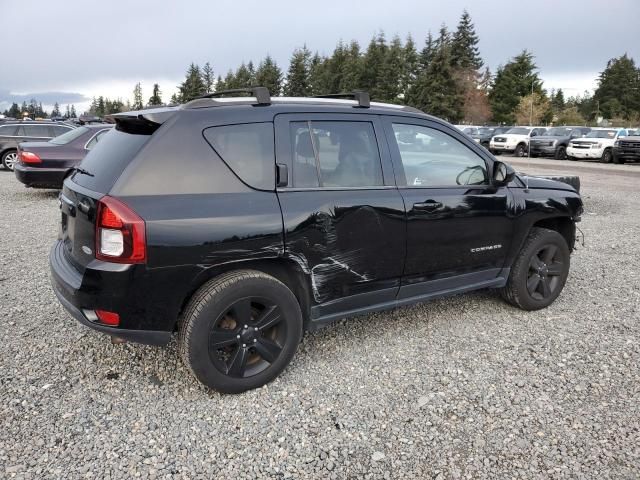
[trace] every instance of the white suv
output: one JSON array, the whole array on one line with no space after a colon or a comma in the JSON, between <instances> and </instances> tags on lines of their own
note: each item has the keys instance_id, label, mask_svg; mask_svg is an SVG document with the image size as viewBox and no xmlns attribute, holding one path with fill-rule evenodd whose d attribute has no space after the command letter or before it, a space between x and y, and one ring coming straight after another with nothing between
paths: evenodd
<instances>
[{"instance_id":1,"label":"white suv","mask_svg":"<svg viewBox=\"0 0 640 480\"><path fill-rule=\"evenodd\" d=\"M592 129L585 137L572 140L569 144L566 153L569 160L584 159L597 159L604 163L610 163L612 160L612 148L615 142L618 138L628 136L627 129Z\"/></svg>"},{"instance_id":2,"label":"white suv","mask_svg":"<svg viewBox=\"0 0 640 480\"><path fill-rule=\"evenodd\" d=\"M495 154L499 154L503 152L513 153L518 157L522 157L526 155L529 141L531 137L542 135L546 132L546 128L540 127L532 127L516 127L512 128L505 133L492 137L490 143L490 151Z\"/></svg>"}]
</instances>

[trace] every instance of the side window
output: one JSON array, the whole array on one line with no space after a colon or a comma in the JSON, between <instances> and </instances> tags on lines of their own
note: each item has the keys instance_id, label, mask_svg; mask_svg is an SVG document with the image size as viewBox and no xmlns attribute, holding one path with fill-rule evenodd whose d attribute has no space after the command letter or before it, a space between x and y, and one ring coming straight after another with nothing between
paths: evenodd
<instances>
[{"instance_id":1,"label":"side window","mask_svg":"<svg viewBox=\"0 0 640 480\"><path fill-rule=\"evenodd\" d=\"M16 126L14 125L8 125L4 126L0 126L0 136L10 136L14 135L16 130Z\"/></svg>"},{"instance_id":2,"label":"side window","mask_svg":"<svg viewBox=\"0 0 640 480\"><path fill-rule=\"evenodd\" d=\"M204 132L204 137L214 150L242 181L254 188L260 189L271 190L275 189L275 161L273 123L249 123L207 128Z\"/></svg>"},{"instance_id":3,"label":"side window","mask_svg":"<svg viewBox=\"0 0 640 480\"><path fill-rule=\"evenodd\" d=\"M51 135L49 131L49 125L24 125L25 132L27 137L34 137L49 138Z\"/></svg>"},{"instance_id":4,"label":"side window","mask_svg":"<svg viewBox=\"0 0 640 480\"><path fill-rule=\"evenodd\" d=\"M487 168L483 159L459 141L445 133L428 127L394 123L393 128L405 174L407 186L424 187L443 187L459 185L481 185L488 184Z\"/></svg>"},{"instance_id":5,"label":"side window","mask_svg":"<svg viewBox=\"0 0 640 480\"><path fill-rule=\"evenodd\" d=\"M316 121L312 122L291 122L290 127L292 149L293 187L374 187L383 185L381 162L373 125L368 122L334 121Z\"/></svg>"},{"instance_id":6,"label":"side window","mask_svg":"<svg viewBox=\"0 0 640 480\"><path fill-rule=\"evenodd\" d=\"M88 150L90 150L99 142L101 137L106 133L109 131L107 130L103 130L101 131L100 131L93 137L91 139L87 144L85 148Z\"/></svg>"},{"instance_id":7,"label":"side window","mask_svg":"<svg viewBox=\"0 0 640 480\"><path fill-rule=\"evenodd\" d=\"M24 126L20 125L14 133L15 136L26 136Z\"/></svg>"}]
</instances>

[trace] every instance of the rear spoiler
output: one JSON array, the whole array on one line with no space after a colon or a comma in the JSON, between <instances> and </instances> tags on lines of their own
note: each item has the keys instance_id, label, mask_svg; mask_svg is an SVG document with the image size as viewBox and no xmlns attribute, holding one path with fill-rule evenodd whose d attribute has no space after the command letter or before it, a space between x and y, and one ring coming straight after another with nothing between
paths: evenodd
<instances>
[{"instance_id":1,"label":"rear spoiler","mask_svg":"<svg viewBox=\"0 0 640 480\"><path fill-rule=\"evenodd\" d=\"M181 107L164 107L152 109L135 111L112 114L105 116L105 120L116 123L116 129L127 133L136 134L143 134L150 135L161 125L170 118L174 116L177 111Z\"/></svg>"}]
</instances>

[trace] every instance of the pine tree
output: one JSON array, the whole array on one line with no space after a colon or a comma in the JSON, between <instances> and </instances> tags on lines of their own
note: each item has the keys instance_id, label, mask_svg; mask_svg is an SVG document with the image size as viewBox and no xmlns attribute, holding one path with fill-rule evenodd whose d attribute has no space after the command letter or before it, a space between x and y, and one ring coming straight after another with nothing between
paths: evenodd
<instances>
[{"instance_id":1,"label":"pine tree","mask_svg":"<svg viewBox=\"0 0 640 480\"><path fill-rule=\"evenodd\" d=\"M177 105L181 103L179 96L177 93L173 93L170 99L170 105Z\"/></svg>"},{"instance_id":2,"label":"pine tree","mask_svg":"<svg viewBox=\"0 0 640 480\"><path fill-rule=\"evenodd\" d=\"M451 43L451 48L452 62L455 67L466 69L478 70L483 66L483 62L481 58L477 47L479 40L469 14L465 8L458 25L457 29L453 36Z\"/></svg>"},{"instance_id":3,"label":"pine tree","mask_svg":"<svg viewBox=\"0 0 640 480\"><path fill-rule=\"evenodd\" d=\"M133 105L132 106L133 110L140 110L144 108L142 93L142 89L139 81L135 86L133 91L134 95Z\"/></svg>"},{"instance_id":4,"label":"pine tree","mask_svg":"<svg viewBox=\"0 0 640 480\"><path fill-rule=\"evenodd\" d=\"M634 60L625 54L618 58L613 58L608 61L606 67L599 75L598 86L594 94L594 100L599 103L599 110L605 118L621 117L627 120L640 114L640 69L636 68Z\"/></svg>"},{"instance_id":5,"label":"pine tree","mask_svg":"<svg viewBox=\"0 0 640 480\"><path fill-rule=\"evenodd\" d=\"M213 69L208 61L206 62L202 70L202 81L204 85L205 91L204 93L209 93L213 92L214 82L215 78Z\"/></svg>"},{"instance_id":6,"label":"pine tree","mask_svg":"<svg viewBox=\"0 0 640 480\"><path fill-rule=\"evenodd\" d=\"M185 81L178 87L179 91L179 97L181 102L187 102L205 93L205 86L202 80L201 72L199 66L193 63L192 62L187 71Z\"/></svg>"},{"instance_id":7,"label":"pine tree","mask_svg":"<svg viewBox=\"0 0 640 480\"><path fill-rule=\"evenodd\" d=\"M70 114L71 118L76 118L77 116L76 112L75 105L72 104L70 110Z\"/></svg>"},{"instance_id":8,"label":"pine tree","mask_svg":"<svg viewBox=\"0 0 640 480\"><path fill-rule=\"evenodd\" d=\"M276 63L271 57L270 55L267 55L263 61L261 62L256 71L256 84L267 88L272 96L276 96L280 95L282 84L282 79L283 77L282 72Z\"/></svg>"},{"instance_id":9,"label":"pine tree","mask_svg":"<svg viewBox=\"0 0 640 480\"><path fill-rule=\"evenodd\" d=\"M306 96L310 95L309 73L311 53L304 44L302 49L295 49L291 58L289 68L286 79L286 84L284 88L284 95L293 97L298 96Z\"/></svg>"},{"instance_id":10,"label":"pine tree","mask_svg":"<svg viewBox=\"0 0 640 480\"><path fill-rule=\"evenodd\" d=\"M560 112L565 109L565 103L564 94L562 89L558 89L555 93L553 91L550 97L551 101L551 105L555 113L556 112Z\"/></svg>"},{"instance_id":11,"label":"pine tree","mask_svg":"<svg viewBox=\"0 0 640 480\"><path fill-rule=\"evenodd\" d=\"M239 88L236 81L234 74L232 70L229 70L223 82L224 86L224 88L220 88L220 90L227 90L232 89ZM245 86L247 85L243 85L243 87Z\"/></svg>"},{"instance_id":12,"label":"pine tree","mask_svg":"<svg viewBox=\"0 0 640 480\"><path fill-rule=\"evenodd\" d=\"M253 86L254 82L253 76L247 65L243 61L240 66L237 70L234 77L235 84L236 86L232 88L245 88Z\"/></svg>"},{"instance_id":13,"label":"pine tree","mask_svg":"<svg viewBox=\"0 0 640 480\"><path fill-rule=\"evenodd\" d=\"M13 102L9 110L8 111L8 116L12 117L13 118L18 118L20 113L19 105L17 103Z\"/></svg>"},{"instance_id":14,"label":"pine tree","mask_svg":"<svg viewBox=\"0 0 640 480\"><path fill-rule=\"evenodd\" d=\"M221 76L222 75L218 75L215 86L215 90L216 92L224 90L226 88L223 80Z\"/></svg>"},{"instance_id":15,"label":"pine tree","mask_svg":"<svg viewBox=\"0 0 640 480\"><path fill-rule=\"evenodd\" d=\"M162 105L161 91L160 90L159 86L156 82L153 86L152 95L149 99L148 104L150 106L155 106Z\"/></svg>"},{"instance_id":16,"label":"pine tree","mask_svg":"<svg viewBox=\"0 0 640 480\"><path fill-rule=\"evenodd\" d=\"M379 78L377 82L377 97L382 101L392 103L398 102L402 91L401 86L404 75L404 50L400 38L395 36L386 50L382 65L379 71Z\"/></svg>"},{"instance_id":17,"label":"pine tree","mask_svg":"<svg viewBox=\"0 0 640 480\"><path fill-rule=\"evenodd\" d=\"M320 56L317 51L311 59L309 70L309 80L311 92L312 95L320 95L330 93L327 87L326 76L326 68L327 58Z\"/></svg>"},{"instance_id":18,"label":"pine tree","mask_svg":"<svg viewBox=\"0 0 640 480\"><path fill-rule=\"evenodd\" d=\"M403 69L400 81L401 85L400 84L401 95L404 100L408 98L410 89L413 84L414 83L419 71L419 56L413 39L410 34L407 38L402 54Z\"/></svg>"},{"instance_id":19,"label":"pine tree","mask_svg":"<svg viewBox=\"0 0 640 480\"><path fill-rule=\"evenodd\" d=\"M67 104L64 118L67 119L71 118L70 108L69 104Z\"/></svg>"},{"instance_id":20,"label":"pine tree","mask_svg":"<svg viewBox=\"0 0 640 480\"><path fill-rule=\"evenodd\" d=\"M381 70L386 58L388 48L385 37L384 32L382 31L371 39L366 52L363 58L363 64L362 75L360 84L362 89L369 92L372 99L380 99L385 93L381 91L379 84L381 76Z\"/></svg>"},{"instance_id":21,"label":"pine tree","mask_svg":"<svg viewBox=\"0 0 640 480\"><path fill-rule=\"evenodd\" d=\"M51 113L51 117L60 117L60 112L59 105L56 101L54 104L54 107Z\"/></svg>"},{"instance_id":22,"label":"pine tree","mask_svg":"<svg viewBox=\"0 0 640 480\"><path fill-rule=\"evenodd\" d=\"M345 51L345 55L343 67L344 71L343 70L337 92L351 92L362 89L361 82L363 67L363 60L359 43L353 39Z\"/></svg>"},{"instance_id":23,"label":"pine tree","mask_svg":"<svg viewBox=\"0 0 640 480\"><path fill-rule=\"evenodd\" d=\"M419 58L419 65L418 72L424 72L428 67L435 54L436 48L435 41L431 32L429 30L425 41L425 45L421 51Z\"/></svg>"},{"instance_id":24,"label":"pine tree","mask_svg":"<svg viewBox=\"0 0 640 480\"><path fill-rule=\"evenodd\" d=\"M532 54L525 50L504 66L497 69L489 97L493 115L493 121L509 124L515 123L516 119L514 112L518 106L522 97L531 94L533 87L533 92L542 94L542 83L537 73Z\"/></svg>"}]
</instances>

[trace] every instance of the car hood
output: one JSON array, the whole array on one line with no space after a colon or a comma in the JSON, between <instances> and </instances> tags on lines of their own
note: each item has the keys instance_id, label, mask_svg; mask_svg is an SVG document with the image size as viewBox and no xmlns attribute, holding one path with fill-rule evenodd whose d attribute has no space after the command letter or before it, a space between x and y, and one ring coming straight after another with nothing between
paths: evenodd
<instances>
[{"instance_id":1,"label":"car hood","mask_svg":"<svg viewBox=\"0 0 640 480\"><path fill-rule=\"evenodd\" d=\"M518 173L517 176L529 189L545 189L560 190L576 192L576 189L572 186L561 181L550 178L539 176L528 175L524 173Z\"/></svg>"},{"instance_id":2,"label":"car hood","mask_svg":"<svg viewBox=\"0 0 640 480\"><path fill-rule=\"evenodd\" d=\"M515 140L526 139L528 138L528 135L514 134L498 134L493 136L493 138L498 137L502 137L507 139L507 140L511 139Z\"/></svg>"},{"instance_id":3,"label":"car hood","mask_svg":"<svg viewBox=\"0 0 640 480\"><path fill-rule=\"evenodd\" d=\"M546 136L542 135L544 136L538 136L531 138L532 142L541 141L560 141L568 139L570 137L554 136Z\"/></svg>"}]
</instances>

